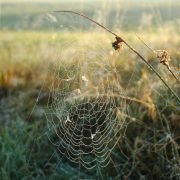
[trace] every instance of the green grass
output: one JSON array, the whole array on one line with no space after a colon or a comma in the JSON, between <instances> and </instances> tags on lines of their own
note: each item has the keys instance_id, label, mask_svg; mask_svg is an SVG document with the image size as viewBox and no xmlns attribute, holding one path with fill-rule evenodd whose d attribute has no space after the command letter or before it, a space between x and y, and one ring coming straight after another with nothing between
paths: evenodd
<instances>
[{"instance_id":1,"label":"green grass","mask_svg":"<svg viewBox=\"0 0 180 180\"><path fill-rule=\"evenodd\" d=\"M83 41L87 45L83 47L85 51L85 56L94 51L99 59L89 59L93 62L98 62L100 67L108 69L110 71L116 68L121 85L125 88L128 96L134 97L143 102L143 103L130 102L127 110L130 116L127 120L132 123L127 127L125 135L119 142L120 150L115 148L114 155L121 165L123 170L120 173L122 177L129 175L129 178L139 179L143 177L156 179L169 177L179 178L179 135L179 103L157 78L143 63L125 47L116 57L108 59L111 48L111 44L114 40L112 37L100 32L99 33L77 32L72 33L52 32L18 31L20 32L8 31L1 31L0 54L0 127L0 179L68 179L79 176L79 173L82 178L92 178L85 170L81 172L58 154L56 147L52 145L48 137L55 132L48 129L47 122L44 112L47 102L48 96L51 90L50 85L54 79L53 73L56 64L58 66L58 55L62 47L66 58L60 68L58 69L65 78L74 71L77 76L81 72L76 70L84 60L82 54L73 54L72 50L80 46ZM180 44L178 37L178 32L175 28L167 27L163 29L157 29L152 31L138 32L143 40L156 49L168 49L172 58L171 65L177 68L180 55L177 50ZM136 36L137 32L127 31L121 33L132 45L138 49L161 74L163 78L166 78L171 88L179 95L179 88L175 80L150 52L141 44ZM106 179L110 179L108 168L100 171ZM42 86L43 86L37 105L35 102ZM98 67L94 65L89 67L89 71ZM151 109L155 106L155 112ZM149 106L142 104L146 102Z\"/></svg>"}]
</instances>

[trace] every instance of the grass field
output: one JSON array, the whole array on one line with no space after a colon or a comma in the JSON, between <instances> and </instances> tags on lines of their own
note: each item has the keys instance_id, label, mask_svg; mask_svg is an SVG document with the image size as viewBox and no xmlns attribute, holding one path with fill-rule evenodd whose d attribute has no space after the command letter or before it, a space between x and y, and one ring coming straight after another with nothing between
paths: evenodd
<instances>
[{"instance_id":1,"label":"grass field","mask_svg":"<svg viewBox=\"0 0 180 180\"><path fill-rule=\"evenodd\" d=\"M2 17L0 35L1 39L0 44L0 150L0 180L11 179L112 179L180 179L180 173L180 109L178 100L164 85L155 74L142 62L140 58L124 46L120 52L114 50L111 43L115 41L113 36L92 26L88 32L89 23L87 23L84 30L83 20L76 23L78 19L72 17L70 22L63 21L63 28L55 25L48 30L43 25L39 29L33 28L30 21L24 26L21 22L15 27L13 22L17 22L22 15L19 10L24 4L16 4L16 8L12 10L12 6L5 3L1 6L6 10ZM89 106L98 108L97 112L101 114L98 105L104 100L105 96L98 100L100 95L105 94L114 97L105 100L110 101L115 99L115 105L108 102L107 107L111 105L118 122L122 122L122 127L118 133L122 133L122 137L110 143L116 142L116 146L109 157L115 162L115 167L111 163L105 168L98 168L91 172L84 168L74 164L59 153L60 147L56 144L61 137L58 133L61 129L56 120L59 115L63 119L62 115L58 114L56 118L52 117L54 113L47 113L51 108L60 112L64 112L66 108L73 109L71 114L79 112L69 118L72 122L78 120L77 114L81 120L81 115L86 116L82 109L89 110ZM160 63L155 54L151 51L139 40L138 36L151 47L156 50L165 49L169 52L171 59L170 66L175 75L179 78L180 42L178 24L178 5L173 10L177 13L176 20L170 23L164 12L164 4L159 11L166 16L161 18L167 20L163 25L130 29L140 23L135 20L142 14L136 6L131 5L129 20L123 22L135 22L120 31L115 27L117 32L145 57L148 61L160 74L177 96L180 95L179 85L176 80L164 65ZM79 91L84 98L69 104L69 98L67 107L61 96L70 92L70 99L79 98ZM46 12L49 8L46 3L43 7L31 5L32 15L36 19L40 9ZM84 8L86 13L92 16L89 5L89 9ZM103 114L99 119L108 122ZM173 19L176 15L170 13L169 18ZM62 19L56 16L58 25ZM82 25L78 30L74 27L80 24ZM141 14L133 16L135 11ZM90 118L94 111L89 111ZM88 155L87 162L92 157ZM50 5L55 8L56 4ZM107 111L102 109L102 113ZM63 8L69 5L65 4ZM107 147L111 148L112 144Z\"/></svg>"}]
</instances>

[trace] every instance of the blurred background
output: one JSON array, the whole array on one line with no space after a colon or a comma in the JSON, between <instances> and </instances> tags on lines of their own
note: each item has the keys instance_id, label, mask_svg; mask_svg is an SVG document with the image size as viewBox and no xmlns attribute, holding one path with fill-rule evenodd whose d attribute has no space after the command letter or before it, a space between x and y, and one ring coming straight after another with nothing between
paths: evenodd
<instances>
[{"instance_id":1,"label":"blurred background","mask_svg":"<svg viewBox=\"0 0 180 180\"><path fill-rule=\"evenodd\" d=\"M163 25L178 25L180 16L179 9L179 1L177 0L169 1L171 0L162 1L164 0L152 0L150 1L146 0L142 0L138 1L132 0L123 1L117 0L110 1L106 0L97 0L99 1L90 0L82 1L84 0L72 1L74 0L60 1L56 0L50 1L46 0L46 1L37 0L39 1L31 1L31 2L23 0L15 1L11 0L9 1L5 1L1 0L1 29L4 30L45 30L52 29L52 25L43 20L45 19L45 14L54 10L71 10L78 11L82 12L91 17L93 17L98 21L111 28L111 29L117 26L118 29L134 29L138 29L146 27L153 27L151 26L159 27ZM62 19L68 23L63 25L68 25L70 24L73 26L77 23L66 19ZM83 29L88 29L89 27L84 24ZM63 22L59 22L57 26L61 24Z\"/></svg>"},{"instance_id":2,"label":"blurred background","mask_svg":"<svg viewBox=\"0 0 180 180\"><path fill-rule=\"evenodd\" d=\"M69 179L77 173L77 169L72 167L66 161L61 164L61 159L58 154L54 153L55 149L53 145L48 141L46 118L44 114L44 109L47 105L49 95L53 89L50 88L54 78L54 72L57 67L65 67L67 62L73 64L72 49L82 48L84 44L89 46L84 46L84 59L95 53L101 58L113 55L113 59L110 66L112 69L116 68L123 88L125 89L128 96L132 96L148 105L144 107L143 105L132 105L133 112L130 110L131 116L136 118L142 122L150 123L150 126L154 126L154 122L158 122L164 115L172 128L175 135L179 137L179 131L177 130L180 126L178 121L180 117L178 103L177 99L166 89L162 83L128 48L124 47L123 51L120 55L115 55L111 45L114 41L114 37L92 23L80 17L66 13L54 13L55 10L72 10L80 12L90 17L123 37L145 57L169 84L175 93L179 95L179 87L176 81L163 65L159 63L156 57L153 53L144 43L145 41L153 50L166 49L171 57L170 66L177 77L179 77L180 57L180 0L174 0L59 0L33 0L29 1L23 0L1 0L0 3L0 155L0 179L30 179L34 178L45 179ZM143 151L141 155L150 158L149 166L143 168L138 166L129 177L140 178L137 172L146 177L150 171L153 163L157 164L153 174L154 179L160 177L164 178L163 173L167 172L167 177L179 177L179 169L172 166L172 153L168 150L169 156L168 162L163 162L155 156L152 157ZM138 131L136 125L133 125L129 131L133 131L141 132L137 136L147 140L147 131L141 129ZM58 64L58 60L60 55L60 51L66 52L66 64ZM128 160L129 164L122 177L127 175L133 165L133 160ZM132 141L131 148L134 148L134 140L131 133L128 135ZM168 149L163 149L155 153L157 156ZM164 167L169 163L171 167L168 170ZM164 133L156 135L159 137L164 136ZM152 143L148 143L146 149L150 147ZM64 78L69 76L65 72ZM179 148L177 155L179 159ZM85 172L84 177L88 177ZM137 38L140 37L143 42Z\"/></svg>"}]
</instances>

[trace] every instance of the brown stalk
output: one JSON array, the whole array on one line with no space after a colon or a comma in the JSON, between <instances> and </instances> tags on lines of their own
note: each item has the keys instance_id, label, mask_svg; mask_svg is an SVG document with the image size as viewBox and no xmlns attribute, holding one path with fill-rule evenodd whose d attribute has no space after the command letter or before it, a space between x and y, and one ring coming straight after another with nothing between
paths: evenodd
<instances>
[{"instance_id":1,"label":"brown stalk","mask_svg":"<svg viewBox=\"0 0 180 180\"><path fill-rule=\"evenodd\" d=\"M115 45L118 45L118 43L122 43L122 42L132 51L138 56L139 56L140 59L153 71L164 84L178 100L180 103L180 99L175 93L169 86L164 79L162 79L161 75L155 70L151 64L149 64L147 60L136 50L126 41L118 35L110 30L106 27L92 19L85 15L81 13L73 11L67 10L63 10L61 11L54 11L56 14L56 12L65 13L70 13L75 14L89 20L90 21L94 23L102 28L108 32L115 36L116 40L116 41L112 44L115 49L118 49L118 46L114 46L113 44L115 43Z\"/></svg>"}]
</instances>

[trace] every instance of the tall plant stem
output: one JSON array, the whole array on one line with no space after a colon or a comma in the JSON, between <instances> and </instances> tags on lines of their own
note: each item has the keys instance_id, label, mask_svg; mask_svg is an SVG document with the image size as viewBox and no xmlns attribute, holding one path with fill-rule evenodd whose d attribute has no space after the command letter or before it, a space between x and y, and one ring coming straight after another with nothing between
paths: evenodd
<instances>
[{"instance_id":1,"label":"tall plant stem","mask_svg":"<svg viewBox=\"0 0 180 180\"><path fill-rule=\"evenodd\" d=\"M84 18L94 23L102 28L106 31L110 33L116 37L122 40L120 41L122 42L133 52L150 68L158 77L170 91L178 100L180 103L180 99L176 94L170 87L157 71L155 70L153 66L149 63L148 62L145 58L126 41L118 35L110 30L106 27L92 19L85 15L81 13L73 11L65 10L61 11L54 11L56 14L56 12L65 13L70 13L75 14Z\"/></svg>"}]
</instances>

